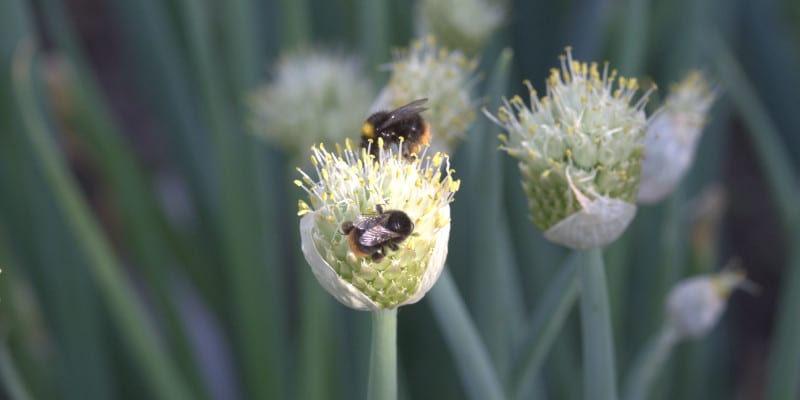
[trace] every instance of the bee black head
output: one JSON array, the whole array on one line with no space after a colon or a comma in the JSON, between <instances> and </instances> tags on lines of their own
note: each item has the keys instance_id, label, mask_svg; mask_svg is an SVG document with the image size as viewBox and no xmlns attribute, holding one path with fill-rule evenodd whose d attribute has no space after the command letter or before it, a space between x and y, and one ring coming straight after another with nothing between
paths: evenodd
<instances>
[{"instance_id":1,"label":"bee black head","mask_svg":"<svg viewBox=\"0 0 800 400\"><path fill-rule=\"evenodd\" d=\"M391 230L399 234L405 235L409 235L413 232L414 228L414 224L405 212L401 211L393 210L395 211L389 211L390 215L386 223L386 227Z\"/></svg>"}]
</instances>

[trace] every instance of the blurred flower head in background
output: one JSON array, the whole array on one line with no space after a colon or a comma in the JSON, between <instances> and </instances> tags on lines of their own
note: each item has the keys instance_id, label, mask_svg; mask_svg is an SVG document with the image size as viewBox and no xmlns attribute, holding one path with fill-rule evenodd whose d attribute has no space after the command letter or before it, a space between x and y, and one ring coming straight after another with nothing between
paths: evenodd
<instances>
[{"instance_id":1,"label":"blurred flower head in background","mask_svg":"<svg viewBox=\"0 0 800 400\"><path fill-rule=\"evenodd\" d=\"M308 192L310 202L299 201L300 227L303 253L320 284L339 301L351 308L365 310L392 308L418 302L434 284L444 267L450 228L450 203L459 186L459 181L453 179L447 155L439 153L429 156L424 153L417 159L408 161L398 153L381 150L380 157L373 157L364 149L353 149L348 140L344 150L339 145L336 152L329 152L323 145L313 147L312 163L317 173L315 180L301 170L302 179L294 182ZM413 233L400 243L397 250L387 250L385 257L378 261L356 254L351 246L350 237L342 231L343 223L355 221L359 216L375 215L380 205L386 210L398 210L403 212L413 221Z\"/></svg>"},{"instance_id":2,"label":"blurred flower head in background","mask_svg":"<svg viewBox=\"0 0 800 400\"><path fill-rule=\"evenodd\" d=\"M528 198L533 223L544 232L545 238L573 249L585 249L607 245L618 238L634 217L636 210L634 202L638 188L646 121L644 109L650 90L638 99L634 99L639 87L636 79L617 78L617 73L606 64L601 71L595 62L589 63L572 60L571 49L567 48L566 55L561 57L561 70L553 68L547 82L547 96L540 98L528 81L531 105L527 107L518 95L503 103L496 116L486 113L488 117L508 131L508 135L501 135L502 149L519 160L523 188Z\"/></svg>"},{"instance_id":3,"label":"blurred flower head in background","mask_svg":"<svg viewBox=\"0 0 800 400\"><path fill-rule=\"evenodd\" d=\"M744 271L737 268L726 268L720 272L691 278L679 282L669 293L666 306L668 321L668 327L676 339L697 339L703 337L716 325L725 309L728 300L733 290L739 287L753 290L754 285L746 280Z\"/></svg>"},{"instance_id":4,"label":"blurred flower head in background","mask_svg":"<svg viewBox=\"0 0 800 400\"><path fill-rule=\"evenodd\" d=\"M343 142L345 138L357 135L373 97L373 87L356 58L330 52L306 50L285 55L276 64L271 81L254 92L248 99L251 112L249 121L252 132L266 139L294 157L304 154L315 143L326 143L330 145Z\"/></svg>"},{"instance_id":5,"label":"blurred flower head in background","mask_svg":"<svg viewBox=\"0 0 800 400\"><path fill-rule=\"evenodd\" d=\"M458 48L471 53L478 51L499 26L503 23L506 13L505 8L496 2L484 0L423 0L417 3L416 12L416 27L419 37L431 34L439 38L444 45L453 48Z\"/></svg>"},{"instance_id":6,"label":"blurred flower head in background","mask_svg":"<svg viewBox=\"0 0 800 400\"><path fill-rule=\"evenodd\" d=\"M659 202L676 188L689 169L694 159L701 132L716 95L714 90L700 71L692 71L679 83L673 84L662 108L649 122L645 142L645 148L638 202L647 204Z\"/></svg>"},{"instance_id":7,"label":"blurred flower head in background","mask_svg":"<svg viewBox=\"0 0 800 400\"><path fill-rule=\"evenodd\" d=\"M391 77L372 107L373 111L395 109L415 99L427 98L425 118L430 125L432 148L437 151L451 152L454 147L463 136L475 118L475 101L473 91L477 79L474 73L478 62L468 58L459 51L450 51L438 45L432 36L424 40L415 41L409 49L396 51L395 60L388 66L391 70Z\"/></svg>"}]
</instances>

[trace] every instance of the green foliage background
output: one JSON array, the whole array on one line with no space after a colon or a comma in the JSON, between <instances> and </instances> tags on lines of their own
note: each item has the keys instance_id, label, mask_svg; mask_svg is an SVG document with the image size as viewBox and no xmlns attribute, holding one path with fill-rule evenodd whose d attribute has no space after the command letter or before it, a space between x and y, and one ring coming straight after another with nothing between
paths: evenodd
<instances>
[{"instance_id":1,"label":"green foliage background","mask_svg":"<svg viewBox=\"0 0 800 400\"><path fill-rule=\"evenodd\" d=\"M279 52L302 46L334 45L360 53L378 84L388 77L377 67L390 60L390 49L407 45L413 35L413 2L378 0L235 0L214 2L190 0L3 0L0 4L0 303L0 389L8 398L121 399L161 398L356 399L365 397L370 316L343 308L316 285L300 253L294 204L302 194L291 182L294 170L283 153L246 133L244 96L262 82ZM491 109L500 96L522 92L521 80L528 77L539 88L565 45L572 45L577 58L608 60L624 74L650 79L665 87L691 68L704 68L723 88L688 179L663 205L642 208L628 232L606 252L619 375L623 381L635 355L662 324L664 294L680 278L717 269L729 257L738 256L763 293L758 297L735 294L728 317L707 339L678 346L652 394L653 399L797 398L800 371L800 247L798 195L800 52L800 2L789 0L750 1L578 0L564 2L512 1L508 20L480 55L482 101ZM540 373L523 380L523 398L580 399L581 353L577 310L548 308L548 288L569 268L565 250L545 242L529 222L515 162L496 151L498 130L481 116L451 159L463 184L454 204L447 287L461 295L444 299L439 287L419 304L399 310L400 395L408 399L484 398L468 377L477 369L490 369L508 394L520 375L521 355L546 322L563 315L564 325L547 348ZM698 242L688 210L701 190L714 182L726 187L729 207L709 242ZM462 348L485 346L489 359L466 361Z\"/></svg>"}]
</instances>

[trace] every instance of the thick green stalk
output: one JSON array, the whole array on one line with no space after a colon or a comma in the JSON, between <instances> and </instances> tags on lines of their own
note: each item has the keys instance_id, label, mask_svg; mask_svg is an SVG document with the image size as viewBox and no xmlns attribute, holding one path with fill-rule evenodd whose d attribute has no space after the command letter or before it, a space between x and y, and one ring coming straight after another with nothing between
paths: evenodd
<instances>
[{"instance_id":1,"label":"thick green stalk","mask_svg":"<svg viewBox=\"0 0 800 400\"><path fill-rule=\"evenodd\" d=\"M781 141L781 135L758 96L757 92L747 78L741 67L723 41L716 36L712 36L712 44L716 52L715 63L716 71L723 86L745 122L746 130L764 172L773 200L778 208L782 223L787 232L800 221L800 210L797 206L797 200L800 195L800 178L793 165L786 147Z\"/></svg>"},{"instance_id":2,"label":"thick green stalk","mask_svg":"<svg viewBox=\"0 0 800 400\"><path fill-rule=\"evenodd\" d=\"M331 303L331 298L315 278L310 269L306 266L304 261L300 261L297 267L302 269L298 272L301 316L300 321L299 346L300 358L295 379L298 385L297 392L298 398L311 399L329 398L333 396L332 373L334 366L333 359L335 347L335 343L332 339L334 326L333 315L334 309ZM303 255L299 254L297 260L303 260ZM299 253L300 246L299 242L296 247Z\"/></svg>"},{"instance_id":3,"label":"thick green stalk","mask_svg":"<svg viewBox=\"0 0 800 400\"><path fill-rule=\"evenodd\" d=\"M141 372L158 398L187 399L193 398L172 361L167 356L156 334L155 329L126 279L119 263L93 217L74 180L70 175L53 142L38 107L32 76L34 49L31 41L20 45L14 61L13 72L16 95L23 113L23 117L31 147L67 223L89 261L88 269L107 301L110 313L117 323L123 339L131 348L131 353L141 368Z\"/></svg>"},{"instance_id":4,"label":"thick green stalk","mask_svg":"<svg viewBox=\"0 0 800 400\"><path fill-rule=\"evenodd\" d=\"M663 368L676 342L676 339L672 331L665 326L657 335L650 340L632 365L631 371L626 379L624 390L624 400L642 400L646 398L660 372Z\"/></svg>"},{"instance_id":5,"label":"thick green stalk","mask_svg":"<svg viewBox=\"0 0 800 400\"><path fill-rule=\"evenodd\" d=\"M611 323L604 263L602 257L602 250L598 248L580 252L581 294L581 311L584 364L584 399L614 400L618 398L617 393L616 374Z\"/></svg>"},{"instance_id":6,"label":"thick green stalk","mask_svg":"<svg viewBox=\"0 0 800 400\"><path fill-rule=\"evenodd\" d=\"M781 287L778 310L776 332L773 340L768 362L768 370L765 398L769 400L796 400L800 391L800 347L800 318L796 317L800 314L800 227L796 227L794 234L790 235L786 245L790 248L785 280Z\"/></svg>"},{"instance_id":7,"label":"thick green stalk","mask_svg":"<svg viewBox=\"0 0 800 400\"><path fill-rule=\"evenodd\" d=\"M311 21L309 8L307 0L281 0L279 3L281 15L281 41L284 47L303 47L308 45L311 40Z\"/></svg>"},{"instance_id":8,"label":"thick green stalk","mask_svg":"<svg viewBox=\"0 0 800 400\"><path fill-rule=\"evenodd\" d=\"M243 366L243 380L247 385L248 398L279 398L283 389L280 364L283 350L278 327L279 321L267 321L267 315L276 315L276 300L263 290L274 277L268 274L274 265L266 265L258 240L262 233L255 217L257 207L253 203L252 175L250 158L251 154L246 146L248 140L237 128L234 111L225 96L225 90L212 35L210 29L212 25L207 4L186 0L182 4L192 58L194 62L214 145L215 166L219 169L220 183L220 208L217 218L223 248L227 264L226 268L228 288L233 309L232 318L238 353Z\"/></svg>"},{"instance_id":9,"label":"thick green stalk","mask_svg":"<svg viewBox=\"0 0 800 400\"><path fill-rule=\"evenodd\" d=\"M372 335L369 378L367 400L396 400L398 395L397 376L397 308L376 311L372 312Z\"/></svg>"},{"instance_id":10,"label":"thick green stalk","mask_svg":"<svg viewBox=\"0 0 800 400\"><path fill-rule=\"evenodd\" d=\"M453 357L466 394L469 398L477 400L488 399L505 399L502 387L487 350L483 343L460 295L451 275L446 267L435 285L426 296L426 301L429 305Z\"/></svg>"},{"instance_id":11,"label":"thick green stalk","mask_svg":"<svg viewBox=\"0 0 800 400\"><path fill-rule=\"evenodd\" d=\"M800 212L797 206L797 200L800 195L800 181L784 145L780 142L780 134L768 114L754 89L730 51L719 37L714 36L712 44L716 50L716 68L720 78L747 126L747 132L761 164L788 239L787 246L790 250L786 272L787 277L782 285L775 334L768 362L768 370L765 397L770 400L796 399L800 390L800 383L797 378L800 374L800 319L796 317L800 314L800 251L797 247L800 243Z\"/></svg>"},{"instance_id":12,"label":"thick green stalk","mask_svg":"<svg viewBox=\"0 0 800 400\"><path fill-rule=\"evenodd\" d=\"M468 216L472 224L489 228L488 232L480 229L469 230L470 235L468 245L470 281L469 303L477 325L499 375L504 379L508 376L512 348L508 344L520 330L518 325L524 318L521 290L518 285L517 271L508 247L510 241L509 228L503 210L503 177L501 165L501 154L497 149L497 140L487 118L480 118L476 123L475 134L466 145L470 162L463 175L474 178L462 189L470 195L471 209L482 211ZM485 94L485 98L500 99L507 88L513 55L512 49L506 48L501 51L490 72ZM492 274L486 272L486 266L494 266ZM492 107L499 105L498 99Z\"/></svg>"},{"instance_id":13,"label":"thick green stalk","mask_svg":"<svg viewBox=\"0 0 800 400\"><path fill-rule=\"evenodd\" d=\"M578 292L578 267L577 258L573 253L556 277L550 283L526 331L525 342L520 349L522 353L513 372L511 393L514 398L522 398L526 397L523 391L527 382L532 381L538 374L545 357L551 348L577 298Z\"/></svg>"},{"instance_id":14,"label":"thick green stalk","mask_svg":"<svg viewBox=\"0 0 800 400\"><path fill-rule=\"evenodd\" d=\"M385 82L386 79L377 67L389 61L389 48L390 44L389 35L391 24L387 0L359 0L359 8L356 8L360 14L360 42L361 53L365 59L368 70L371 76L375 82Z\"/></svg>"},{"instance_id":15,"label":"thick green stalk","mask_svg":"<svg viewBox=\"0 0 800 400\"><path fill-rule=\"evenodd\" d=\"M624 28L621 40L622 44L620 59L617 65L620 71L624 74L634 76L638 75L645 60L646 40L648 36L646 31L648 27L648 17L650 6L650 0L629 0L625 6Z\"/></svg>"},{"instance_id":16,"label":"thick green stalk","mask_svg":"<svg viewBox=\"0 0 800 400\"><path fill-rule=\"evenodd\" d=\"M10 398L18 400L27 400L32 399L17 369L9 349L5 340L0 341L0 377L5 388L4 393Z\"/></svg>"},{"instance_id":17,"label":"thick green stalk","mask_svg":"<svg viewBox=\"0 0 800 400\"><path fill-rule=\"evenodd\" d=\"M74 35L74 29L67 18L63 3L59 1L47 1L43 9L47 27L57 46L66 54L75 70L75 84L69 86L69 100L74 106L73 118L76 129L89 141L104 179L116 195L115 200L119 201L126 243L132 252L133 258L146 281L153 289L153 302L164 316L165 328L170 345L179 359L182 369L187 371L195 387L201 387L198 373L194 368L197 364L191 351L186 333L179 320L176 309L171 299L171 289L168 283L168 276L176 262L176 257L167 246L165 229L161 221L165 219L156 203L152 189L137 163L131 147L124 140L124 135L114 121L111 113L101 96L83 51Z\"/></svg>"}]
</instances>

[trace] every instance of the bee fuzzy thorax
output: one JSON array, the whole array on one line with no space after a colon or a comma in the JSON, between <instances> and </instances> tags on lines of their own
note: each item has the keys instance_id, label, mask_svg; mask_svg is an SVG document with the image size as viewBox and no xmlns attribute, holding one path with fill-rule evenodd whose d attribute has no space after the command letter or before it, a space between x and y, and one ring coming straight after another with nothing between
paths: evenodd
<instances>
[{"instance_id":1,"label":"bee fuzzy thorax","mask_svg":"<svg viewBox=\"0 0 800 400\"><path fill-rule=\"evenodd\" d=\"M330 151L322 146L313 146L311 159L315 178L300 170L301 178L294 182L308 193L308 201L299 201L303 252L315 275L325 289L345 305L358 309L383 309L416 302L427 292L440 274L446 255L450 224L449 204L458 188L458 181L453 179L447 156L439 153L430 155L424 151L416 158L409 160L390 149L378 148L378 157L371 156L367 149L356 148L348 141L344 147L338 146L336 151Z\"/></svg>"},{"instance_id":2,"label":"bee fuzzy thorax","mask_svg":"<svg viewBox=\"0 0 800 400\"><path fill-rule=\"evenodd\" d=\"M376 112L368 117L362 130L362 139L361 146L366 149L374 156L379 156L378 150L396 147L403 156L410 159L417 156L422 145L428 145L430 138L429 125L420 114L427 109L420 106L427 102L427 98L422 98L401 106L393 110Z\"/></svg>"},{"instance_id":3,"label":"bee fuzzy thorax","mask_svg":"<svg viewBox=\"0 0 800 400\"><path fill-rule=\"evenodd\" d=\"M438 45L432 37L422 40L416 41L407 49L395 51L394 60L389 66L391 73L389 80L372 107L376 111L398 108L414 99L427 98L426 108L431 110L424 114L427 127L427 141L436 149L453 149L464 135L475 118L476 101L473 91L477 78L475 73L477 62L458 51L451 51Z\"/></svg>"}]
</instances>

